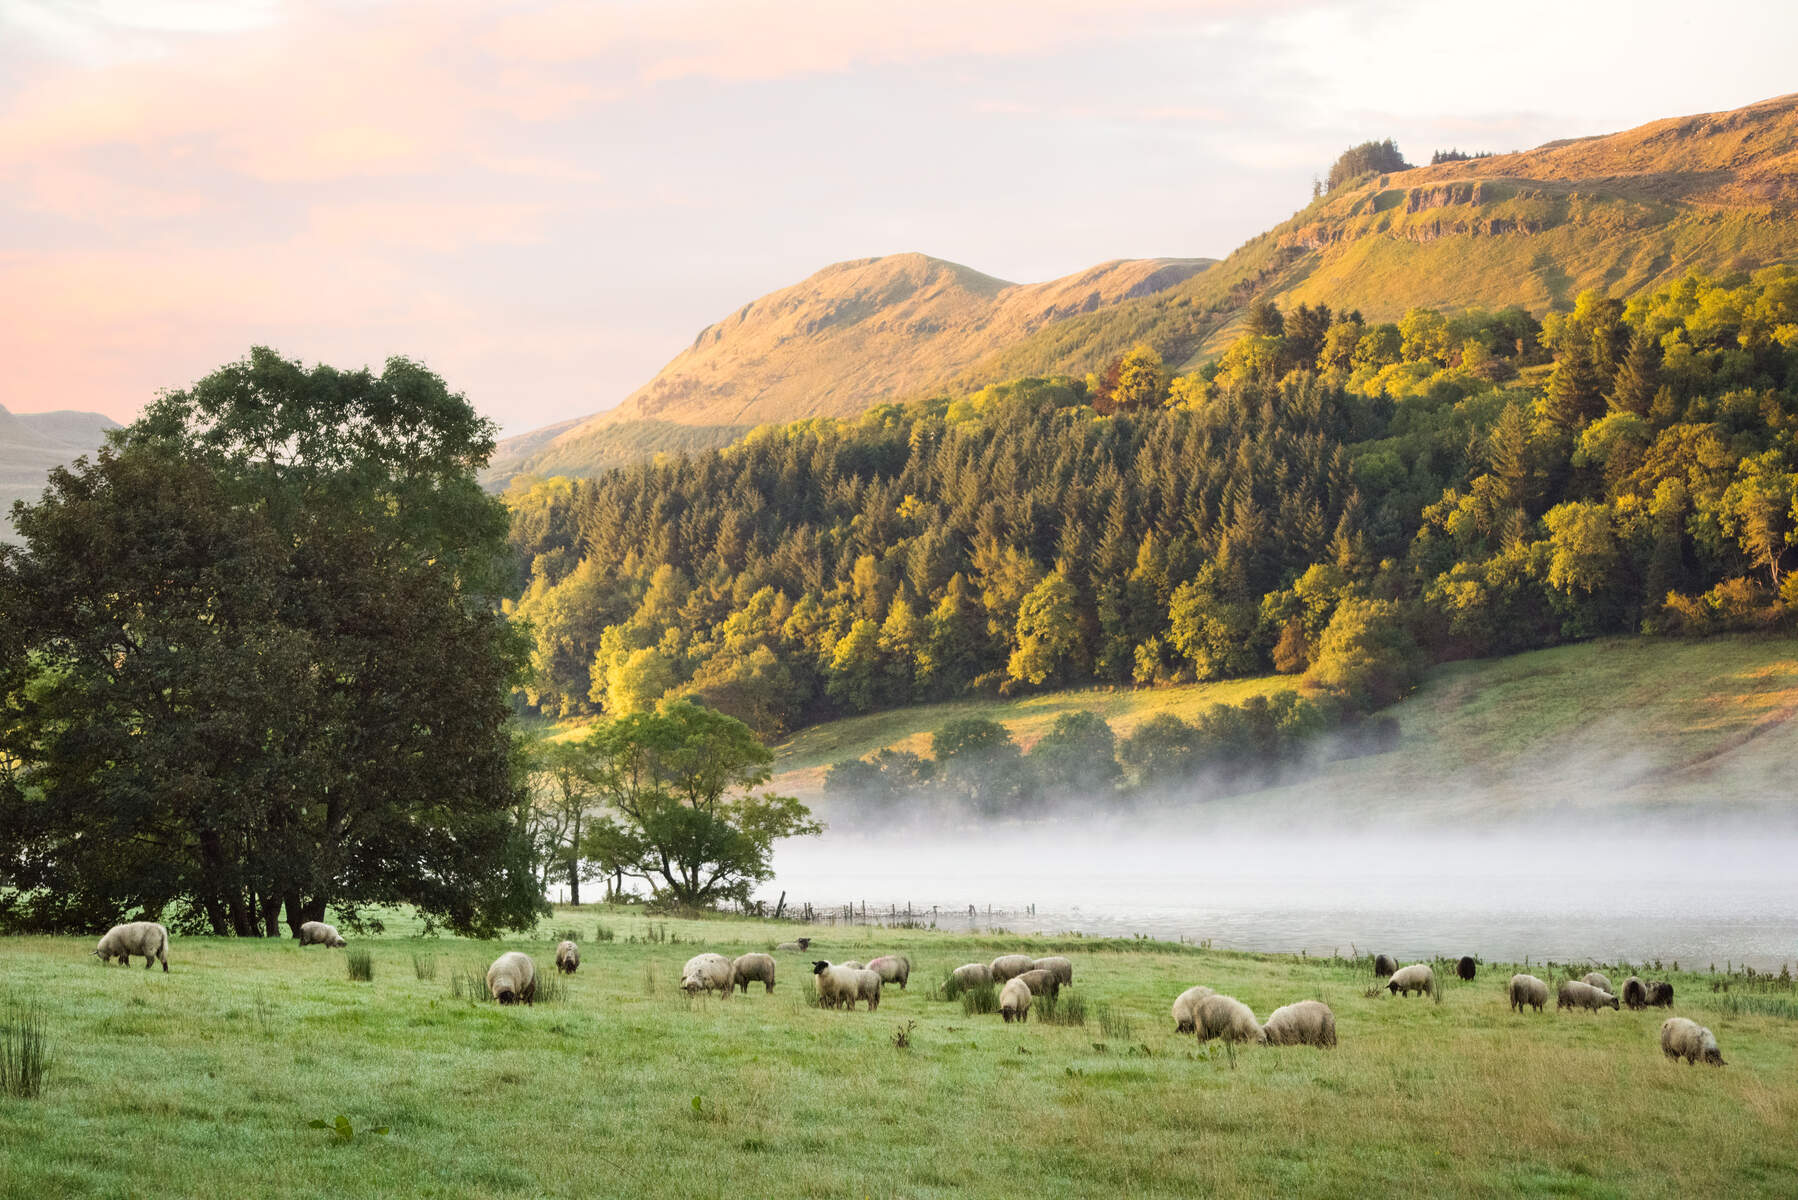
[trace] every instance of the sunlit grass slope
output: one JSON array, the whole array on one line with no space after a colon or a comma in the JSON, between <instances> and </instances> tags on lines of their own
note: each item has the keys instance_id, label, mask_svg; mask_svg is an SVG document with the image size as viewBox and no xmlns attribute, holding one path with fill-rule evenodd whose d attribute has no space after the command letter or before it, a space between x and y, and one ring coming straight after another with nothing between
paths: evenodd
<instances>
[{"instance_id":1,"label":"sunlit grass slope","mask_svg":"<svg viewBox=\"0 0 1798 1200\"><path fill-rule=\"evenodd\" d=\"M38 1099L0 1099L0 1197L253 1196L1011 1197L1376 1196L1401 1191L1462 1197L1788 1195L1798 1172L1798 1022L1776 1014L1789 995L1713 993L1705 977L1675 974L1676 1009L1714 1028L1730 1065L1719 1070L1667 1062L1657 1046L1662 1011L1511 1015L1502 992L1511 967L1487 964L1473 984L1448 983L1441 1003L1368 996L1366 967L1342 961L1237 954L1159 943L815 926L816 954L838 960L897 950L915 962L909 990L888 989L877 1013L811 1009L804 955L780 954L777 990L689 1003L675 988L681 963L696 951L766 949L801 929L739 920L667 921L670 942L650 943L642 916L563 909L532 938L493 943L407 936L354 939L373 954L373 982L349 982L343 952L279 942L175 937L169 973L99 966L85 937L0 940L3 989L40 1004L55 1062ZM1006 1025L927 995L953 965L1018 949L1071 956L1088 1023ZM1174 1034L1167 1010L1177 992L1200 981L1243 999L1263 1018L1278 1004L1319 997L1336 1011L1340 1048L1244 1048L1231 1057ZM556 928L578 929L586 959L560 1001L511 1010L453 995L450 978L517 947L548 969ZM341 1114L362 1133L344 1145L307 1123ZM415 978L414 956L436 964L436 978ZM618 940L592 940L602 922Z\"/></svg>"}]
</instances>

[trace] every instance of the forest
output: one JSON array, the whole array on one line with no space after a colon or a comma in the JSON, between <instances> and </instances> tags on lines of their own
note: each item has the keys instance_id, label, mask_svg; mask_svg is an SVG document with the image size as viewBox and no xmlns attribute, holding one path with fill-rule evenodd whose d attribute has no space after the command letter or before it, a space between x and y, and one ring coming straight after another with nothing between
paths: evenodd
<instances>
[{"instance_id":1,"label":"forest","mask_svg":"<svg viewBox=\"0 0 1798 1200\"><path fill-rule=\"evenodd\" d=\"M1254 306L1238 339L1201 370L1175 375L1144 345L1082 378L1029 379L835 419L763 427L722 451L662 458L586 480L522 479L506 494L521 585L508 611L531 630L533 670L522 699L550 716L626 715L679 696L739 717L765 738L841 715L961 695L1096 684L1133 685L1285 672L1336 719L1376 709L1404 692L1423 665L1623 632L1676 636L1776 626L1798 606L1783 566L1796 535L1793 423L1798 414L1798 270L1775 266L1745 277L1690 277L1629 299L1582 293L1568 312L1411 310L1392 323L1317 306Z\"/></svg>"}]
</instances>

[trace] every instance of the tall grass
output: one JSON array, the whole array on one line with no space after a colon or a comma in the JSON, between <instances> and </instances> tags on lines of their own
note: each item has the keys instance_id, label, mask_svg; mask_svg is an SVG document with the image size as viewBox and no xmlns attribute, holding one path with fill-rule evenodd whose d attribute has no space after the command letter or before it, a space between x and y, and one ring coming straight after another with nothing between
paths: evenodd
<instances>
[{"instance_id":1,"label":"tall grass","mask_svg":"<svg viewBox=\"0 0 1798 1200\"><path fill-rule=\"evenodd\" d=\"M594 941L600 943L609 943L615 940L615 929L604 923L600 923L596 925Z\"/></svg>"},{"instance_id":2,"label":"tall grass","mask_svg":"<svg viewBox=\"0 0 1798 1200\"><path fill-rule=\"evenodd\" d=\"M568 995L568 987L564 977L556 970L545 971L539 970L536 975L536 987L532 1003L560 1003L566 1000Z\"/></svg>"},{"instance_id":3,"label":"tall grass","mask_svg":"<svg viewBox=\"0 0 1798 1200\"><path fill-rule=\"evenodd\" d=\"M958 994L963 1012L969 1016L996 1013L999 1009L999 992L997 986L990 982L961 989Z\"/></svg>"},{"instance_id":4,"label":"tall grass","mask_svg":"<svg viewBox=\"0 0 1798 1200\"><path fill-rule=\"evenodd\" d=\"M1065 993L1036 996L1033 1002L1033 1013L1044 1023L1063 1026L1085 1026L1088 1019L1087 1006L1082 994L1070 991Z\"/></svg>"},{"instance_id":5,"label":"tall grass","mask_svg":"<svg viewBox=\"0 0 1798 1200\"><path fill-rule=\"evenodd\" d=\"M415 954L411 955L416 979L421 981L435 979L437 975L437 959L435 955Z\"/></svg>"},{"instance_id":6,"label":"tall grass","mask_svg":"<svg viewBox=\"0 0 1798 1200\"><path fill-rule=\"evenodd\" d=\"M567 941L578 943L580 939L578 930L574 928L563 928L552 932L551 940L558 942Z\"/></svg>"},{"instance_id":7,"label":"tall grass","mask_svg":"<svg viewBox=\"0 0 1798 1200\"><path fill-rule=\"evenodd\" d=\"M465 963L452 970L449 976L451 994L456 998L465 1000L472 1004L481 1002L488 998L485 969L477 964Z\"/></svg>"},{"instance_id":8,"label":"tall grass","mask_svg":"<svg viewBox=\"0 0 1798 1200\"><path fill-rule=\"evenodd\" d=\"M42 1014L34 1005L28 1005L8 997L0 1014L0 1095L21 1099L31 1099L40 1095L51 1062Z\"/></svg>"},{"instance_id":9,"label":"tall grass","mask_svg":"<svg viewBox=\"0 0 1798 1200\"><path fill-rule=\"evenodd\" d=\"M349 980L353 981L372 982L373 976L373 968L372 953L365 949L351 949L346 952L346 962Z\"/></svg>"},{"instance_id":10,"label":"tall grass","mask_svg":"<svg viewBox=\"0 0 1798 1200\"><path fill-rule=\"evenodd\" d=\"M1119 1010L1107 1004L1097 1004L1095 1007L1098 1021L1103 1035L1109 1040L1124 1042L1132 1041L1134 1035L1134 1026L1129 1017Z\"/></svg>"},{"instance_id":11,"label":"tall grass","mask_svg":"<svg viewBox=\"0 0 1798 1200\"><path fill-rule=\"evenodd\" d=\"M1750 1015L1763 1015L1798 1021L1798 1000L1789 997L1760 994L1723 992L1710 997L1709 1006L1720 1013L1733 1016Z\"/></svg>"}]
</instances>

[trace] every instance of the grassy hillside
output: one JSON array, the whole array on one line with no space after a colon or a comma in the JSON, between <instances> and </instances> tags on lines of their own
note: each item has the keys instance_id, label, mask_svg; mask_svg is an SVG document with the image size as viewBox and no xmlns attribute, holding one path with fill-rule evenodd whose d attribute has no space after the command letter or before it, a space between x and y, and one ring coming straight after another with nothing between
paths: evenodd
<instances>
[{"instance_id":1,"label":"grassy hillside","mask_svg":"<svg viewBox=\"0 0 1798 1200\"><path fill-rule=\"evenodd\" d=\"M1400 723L1400 743L1388 753L1329 762L1282 787L1235 799L1243 805L1317 803L1350 818L1374 813L1446 818L1616 806L1656 810L1675 807L1743 808L1791 805L1790 765L1798 745L1798 638L1787 636L1701 640L1609 639L1436 668L1416 693L1388 711ZM1003 722L1027 746L1062 712L1091 708L1106 718L1121 738L1156 711L1191 717L1209 705L1294 686L1291 677L1274 676L1220 684L1128 691L1070 691L1007 701L974 701L919 707L831 722L803 731L777 748L777 785L801 795L817 796L827 764L890 746L928 754L930 732L953 717L977 715Z\"/></svg>"},{"instance_id":2,"label":"grassy hillside","mask_svg":"<svg viewBox=\"0 0 1798 1200\"><path fill-rule=\"evenodd\" d=\"M1663 1010L1512 1015L1502 994L1511 966L1487 963L1476 982L1444 985L1441 1002L1369 995L1367 962L1229 953L1164 943L820 926L805 930L745 920L659 921L593 909L560 911L532 938L497 943L394 935L351 942L372 955L372 982L348 981L344 952L280 941L174 938L169 973L99 966L86 938L10 938L0 945L0 969L13 996L37 1002L54 1062L40 1098L0 1100L0 1196L632 1195L683 1198L746 1189L764 1196L868 1197L1016 1196L1022 1178L1033 1196L1376 1196L1402 1176L1415 1188L1473 1197L1785 1195L1798 1168L1798 1069L1790 991L1713 993L1708 976L1670 972L1680 1013L1714 1029L1729 1065L1718 1070L1665 1061L1657 1044ZM810 931L823 958L903 952L915 963L908 990L886 989L877 1013L810 1008L806 955L779 954L777 990L690 1002L676 990L681 965L693 952L761 949ZM928 994L951 966L1016 950L1070 955L1084 1024L1006 1024ZM1338 1049L1201 1046L1172 1032L1171 999L1198 981L1240 998L1260 1016L1297 999L1322 998L1337 1014ZM578 930L585 960L559 1000L506 1009L453 991L506 948L524 949L546 970L559 928ZM343 1114L359 1133L346 1145L307 1123Z\"/></svg>"}]
</instances>

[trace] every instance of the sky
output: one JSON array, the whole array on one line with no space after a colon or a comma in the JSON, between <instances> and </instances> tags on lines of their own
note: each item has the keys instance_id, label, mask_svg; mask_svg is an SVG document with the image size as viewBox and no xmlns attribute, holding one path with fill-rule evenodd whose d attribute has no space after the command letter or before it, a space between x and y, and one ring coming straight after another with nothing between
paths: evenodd
<instances>
[{"instance_id":1,"label":"sky","mask_svg":"<svg viewBox=\"0 0 1798 1200\"><path fill-rule=\"evenodd\" d=\"M1220 256L1301 207L1337 152L1361 140L1391 136L1414 162L1438 147L1506 151L1676 115L1731 108L1794 90L1788 51L1798 40L1798 7L1788 3L1516 0L1499 7L1434 0L784 0L551 0L0 0L0 404L20 413L72 407L127 420L160 389L183 387L261 343L292 357L353 368L401 355L427 363L509 434L610 407L647 380L709 322L830 262L915 249L1026 283L1124 256Z\"/></svg>"}]
</instances>

